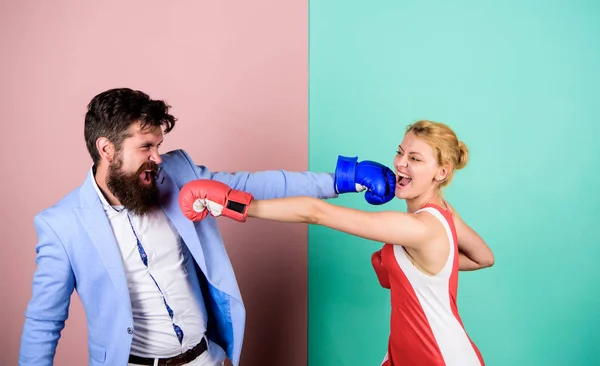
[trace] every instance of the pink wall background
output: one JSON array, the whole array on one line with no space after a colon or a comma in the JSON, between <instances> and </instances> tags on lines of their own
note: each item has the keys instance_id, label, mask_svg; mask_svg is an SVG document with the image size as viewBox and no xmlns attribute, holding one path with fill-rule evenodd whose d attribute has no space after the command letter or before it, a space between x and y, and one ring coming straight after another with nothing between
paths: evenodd
<instances>
[{"instance_id":1,"label":"pink wall background","mask_svg":"<svg viewBox=\"0 0 600 366\"><path fill-rule=\"evenodd\" d=\"M83 141L83 118L86 105L95 94L108 88L125 86L144 90L153 97L167 99L179 121L175 130L165 138L164 151L180 147L187 150L198 164L204 164L215 170L251 170L274 169L303 170L307 168L307 0L205 1L108 1L102 2L5 0L0 3L1 66L0 113L3 130L0 152L2 160L0 225L2 229L0 272L2 280L0 365L16 365L24 312L31 293L31 282L34 270L36 236L33 225L33 216L82 183L91 163ZM248 312L248 322L241 362L243 366L271 364L306 365L307 306L306 273L306 226L252 221L243 225L223 220L221 224L226 245L234 265ZM87 335L85 314L76 293L73 297L70 315L58 347L55 365L87 365Z\"/></svg>"}]
</instances>

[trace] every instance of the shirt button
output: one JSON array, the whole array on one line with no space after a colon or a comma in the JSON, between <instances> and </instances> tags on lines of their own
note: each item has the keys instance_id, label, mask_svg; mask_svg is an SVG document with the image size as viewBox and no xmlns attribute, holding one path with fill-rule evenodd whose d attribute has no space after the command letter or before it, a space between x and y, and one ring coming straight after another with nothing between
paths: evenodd
<instances>
[{"instance_id":1,"label":"shirt button","mask_svg":"<svg viewBox=\"0 0 600 366\"><path fill-rule=\"evenodd\" d=\"M127 328L127 333L129 334L133 334L133 329L130 327Z\"/></svg>"}]
</instances>

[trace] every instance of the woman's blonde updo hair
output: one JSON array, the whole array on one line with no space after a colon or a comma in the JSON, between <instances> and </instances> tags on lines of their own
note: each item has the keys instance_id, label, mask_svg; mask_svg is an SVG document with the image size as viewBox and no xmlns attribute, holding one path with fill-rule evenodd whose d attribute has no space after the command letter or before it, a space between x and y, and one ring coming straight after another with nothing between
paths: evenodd
<instances>
[{"instance_id":1,"label":"woman's blonde updo hair","mask_svg":"<svg viewBox=\"0 0 600 366\"><path fill-rule=\"evenodd\" d=\"M450 165L450 170L446 178L440 183L440 187L447 186L451 181L455 171L464 168L468 161L468 148L463 142L458 140L457 136L451 128L445 124L426 120L420 120L406 127L406 134L412 131L417 137L423 140L432 147L436 155L437 163L441 166L448 164Z\"/></svg>"}]
</instances>

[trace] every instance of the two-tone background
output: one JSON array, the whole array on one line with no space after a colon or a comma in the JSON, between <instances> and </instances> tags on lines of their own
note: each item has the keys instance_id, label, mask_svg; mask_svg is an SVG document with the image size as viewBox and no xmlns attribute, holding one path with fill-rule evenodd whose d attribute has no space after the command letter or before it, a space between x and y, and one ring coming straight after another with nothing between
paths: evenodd
<instances>
[{"instance_id":1,"label":"two-tone background","mask_svg":"<svg viewBox=\"0 0 600 366\"><path fill-rule=\"evenodd\" d=\"M221 1L109 1L105 2L6 0L0 2L0 119L2 123L0 213L1 236L0 275L0 365L16 365L24 311L31 292L36 240L32 217L82 183L91 163L82 137L85 106L95 94L112 87L134 87L169 102L180 122L165 140L164 151L184 147L197 162L215 170L255 170L272 169L333 171L338 153L390 164L406 124L421 118L449 123L470 149L471 160L445 194L462 216L487 240L497 256L492 269L460 274L459 309L469 333L478 345L488 365L549 366L597 365L600 361L598 338L600 295L599 171L600 59L600 5L592 0L458 1L225 0ZM224 220L220 223L249 314L241 365L378 366L388 345L389 294L378 286L369 258L381 245L322 228L251 220L244 225ZM70 314L57 351L56 365L85 365L88 359L85 313L75 293ZM367 210L404 209L398 201L382 207L367 206L361 195L348 194L334 203Z\"/></svg>"}]
</instances>

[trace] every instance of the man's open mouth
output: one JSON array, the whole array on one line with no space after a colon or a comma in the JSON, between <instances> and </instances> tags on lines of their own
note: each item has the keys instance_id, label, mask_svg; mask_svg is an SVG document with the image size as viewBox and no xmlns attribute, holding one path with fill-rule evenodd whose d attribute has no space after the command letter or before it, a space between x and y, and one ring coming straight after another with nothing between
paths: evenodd
<instances>
[{"instance_id":1,"label":"man's open mouth","mask_svg":"<svg viewBox=\"0 0 600 366\"><path fill-rule=\"evenodd\" d=\"M156 175L156 173L154 170L148 169L141 172L143 173L140 174L140 178L144 184L151 184L152 180L155 179Z\"/></svg>"}]
</instances>

